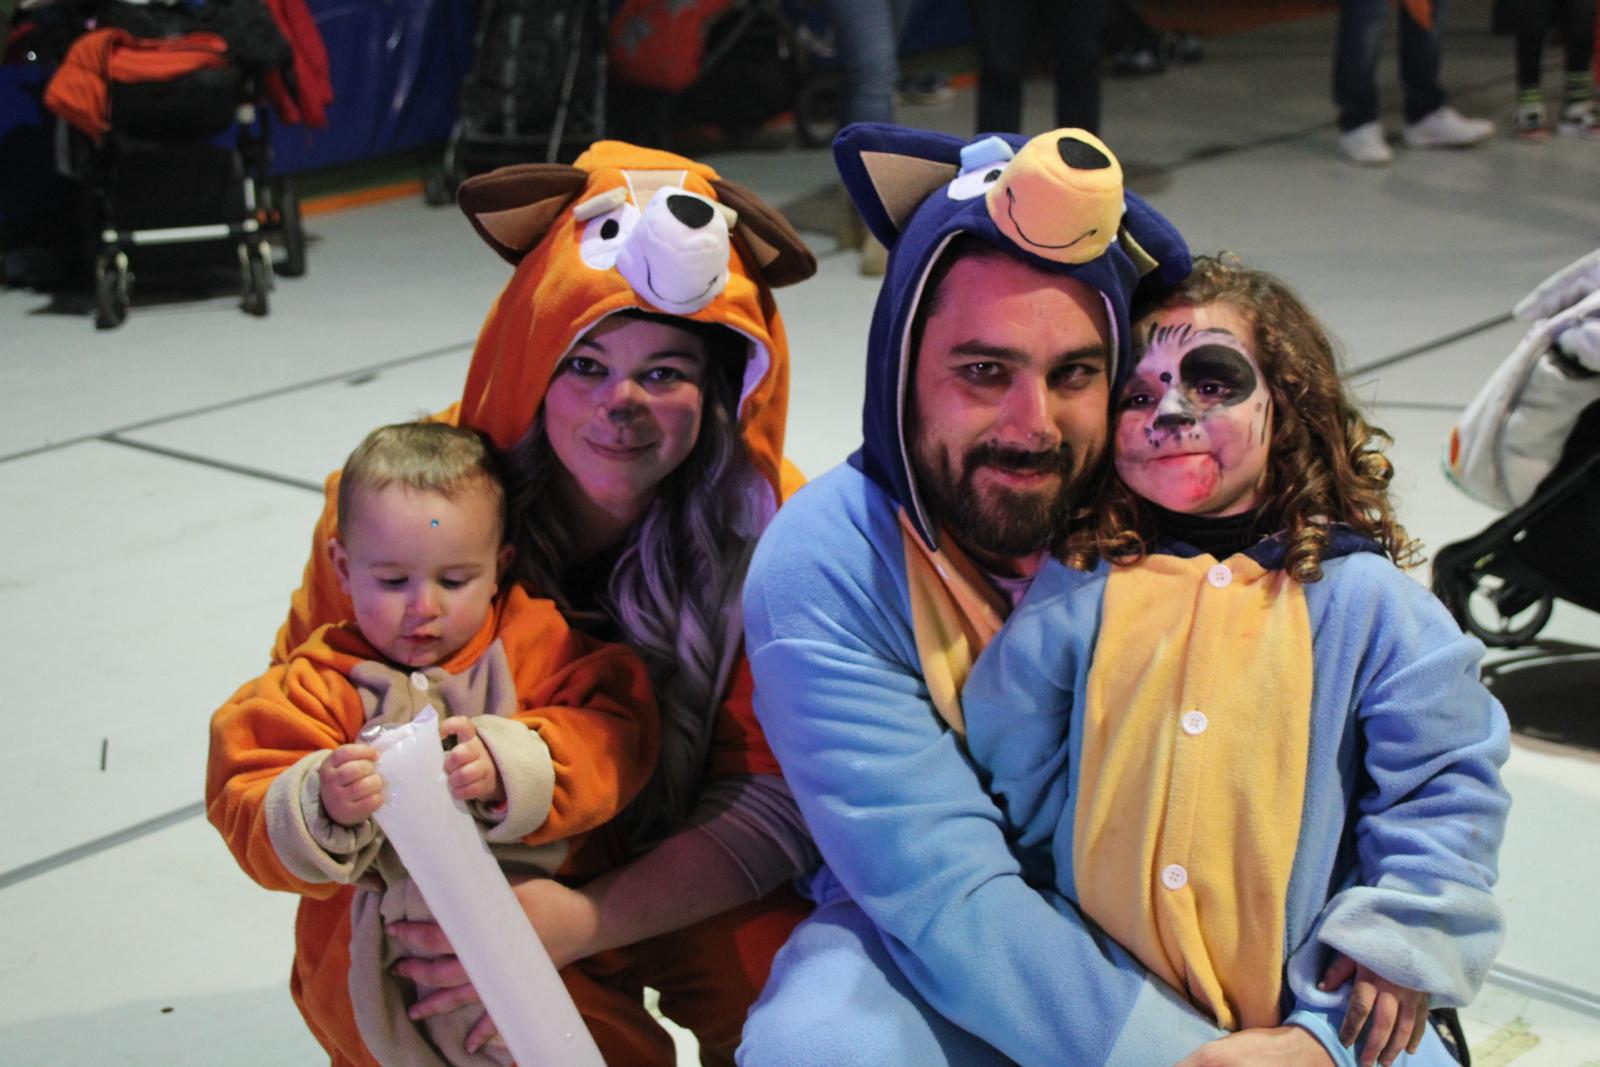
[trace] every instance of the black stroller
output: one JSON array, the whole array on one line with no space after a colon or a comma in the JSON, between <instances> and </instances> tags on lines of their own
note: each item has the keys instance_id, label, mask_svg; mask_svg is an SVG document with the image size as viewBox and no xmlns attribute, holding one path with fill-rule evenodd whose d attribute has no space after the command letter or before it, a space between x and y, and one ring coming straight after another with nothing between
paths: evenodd
<instances>
[{"instance_id":1,"label":"black stroller","mask_svg":"<svg viewBox=\"0 0 1600 1067\"><path fill-rule=\"evenodd\" d=\"M1490 646L1516 647L1531 643L1550 618L1557 599L1600 613L1600 565L1596 565L1595 546L1600 543L1600 254L1598 250L1551 277L1517 306L1516 314L1536 321L1519 346L1498 369L1463 416L1452 436L1446 471L1466 492L1508 512L1473 537L1440 548L1433 561L1433 588L1460 624Z\"/></svg>"},{"instance_id":2,"label":"black stroller","mask_svg":"<svg viewBox=\"0 0 1600 1067\"><path fill-rule=\"evenodd\" d=\"M715 127L733 144L746 143L763 124L785 112L792 114L796 139L802 147L828 146L839 127L843 111L843 79L837 68L826 64L832 44L810 26L810 6L797 0L645 0L634 7L635 19L629 23L627 4L612 27L612 67L613 125L623 137L640 143L671 147L676 124L684 121ZM676 61L663 66L660 49L644 24L662 19L659 8L669 9L666 20L676 17L700 24L703 49L697 61L665 54Z\"/></svg>"},{"instance_id":3,"label":"black stroller","mask_svg":"<svg viewBox=\"0 0 1600 1067\"><path fill-rule=\"evenodd\" d=\"M86 185L95 281L95 325L104 330L124 323L130 307L134 265L187 270L205 264L238 264L242 310L257 316L267 315L274 274L273 240L284 248L278 272L291 277L305 272L305 239L297 197L288 179L267 180L270 155L267 109L259 87L259 76L288 62L288 46L262 7L242 56L229 38L226 64L165 80L109 81L107 131L98 144L62 123L57 168ZM138 38L167 38L210 26L195 23L192 8L108 1L99 8L99 28L124 30Z\"/></svg>"},{"instance_id":4,"label":"black stroller","mask_svg":"<svg viewBox=\"0 0 1600 1067\"><path fill-rule=\"evenodd\" d=\"M453 202L456 188L469 176L512 163L569 160L584 146L606 134L606 46L609 0L483 0L479 7L473 59L459 92L459 111L447 143L441 166L425 178L425 197L431 205Z\"/></svg>"}]
</instances>

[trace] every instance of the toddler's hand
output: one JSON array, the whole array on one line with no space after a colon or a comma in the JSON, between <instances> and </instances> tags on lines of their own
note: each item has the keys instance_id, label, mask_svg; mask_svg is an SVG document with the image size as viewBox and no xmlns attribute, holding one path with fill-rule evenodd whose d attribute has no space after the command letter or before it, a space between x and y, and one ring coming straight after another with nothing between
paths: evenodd
<instances>
[{"instance_id":1,"label":"toddler's hand","mask_svg":"<svg viewBox=\"0 0 1600 1067\"><path fill-rule=\"evenodd\" d=\"M358 826L383 804L383 781L376 771L377 751L370 745L358 743L340 745L319 767L319 791L323 809L334 822L347 827Z\"/></svg>"},{"instance_id":2,"label":"toddler's hand","mask_svg":"<svg viewBox=\"0 0 1600 1067\"><path fill-rule=\"evenodd\" d=\"M1402 1051L1415 1054L1425 1034L1429 995L1389 981L1346 957L1340 956L1332 964L1319 984L1324 991L1331 991L1355 977L1339 1039L1347 1047L1352 1047L1370 1018L1370 1030L1358 1057L1362 1067L1371 1067L1376 1062L1389 1067Z\"/></svg>"},{"instance_id":3,"label":"toddler's hand","mask_svg":"<svg viewBox=\"0 0 1600 1067\"><path fill-rule=\"evenodd\" d=\"M458 799L483 801L494 803L504 799L496 765L468 717L453 716L440 723L441 735L456 738L456 744L446 755L444 766L453 796Z\"/></svg>"}]
</instances>

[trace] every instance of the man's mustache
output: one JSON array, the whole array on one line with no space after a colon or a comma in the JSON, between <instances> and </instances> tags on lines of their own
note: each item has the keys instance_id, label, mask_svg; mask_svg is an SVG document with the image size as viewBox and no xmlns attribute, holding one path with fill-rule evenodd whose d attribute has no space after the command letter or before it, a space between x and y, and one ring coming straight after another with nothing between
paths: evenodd
<instances>
[{"instance_id":1,"label":"man's mustache","mask_svg":"<svg viewBox=\"0 0 1600 1067\"><path fill-rule=\"evenodd\" d=\"M1073 469L1073 454L1070 445L1064 443L1057 448L1040 451L1031 451L1012 448L993 443L984 443L967 452L963 462L963 477L969 477L980 467L989 466L1011 473L1058 473L1065 477L1070 476Z\"/></svg>"}]
</instances>

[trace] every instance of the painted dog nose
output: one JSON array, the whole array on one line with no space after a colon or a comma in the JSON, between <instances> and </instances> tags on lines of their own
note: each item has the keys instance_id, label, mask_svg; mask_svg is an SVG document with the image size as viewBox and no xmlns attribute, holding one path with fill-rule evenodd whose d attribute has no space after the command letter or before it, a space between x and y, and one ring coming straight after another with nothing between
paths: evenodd
<instances>
[{"instance_id":1,"label":"painted dog nose","mask_svg":"<svg viewBox=\"0 0 1600 1067\"><path fill-rule=\"evenodd\" d=\"M708 224L714 215L714 208L706 201L695 197L671 194L668 198L668 208L672 215L689 228L698 229Z\"/></svg>"}]
</instances>

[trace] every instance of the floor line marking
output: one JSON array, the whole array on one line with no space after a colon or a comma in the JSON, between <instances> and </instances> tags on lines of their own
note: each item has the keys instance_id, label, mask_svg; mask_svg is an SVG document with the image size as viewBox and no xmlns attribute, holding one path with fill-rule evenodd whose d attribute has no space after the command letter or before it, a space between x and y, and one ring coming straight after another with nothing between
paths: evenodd
<instances>
[{"instance_id":1,"label":"floor line marking","mask_svg":"<svg viewBox=\"0 0 1600 1067\"><path fill-rule=\"evenodd\" d=\"M72 863L156 832L204 813L204 801L196 801L163 814L0 874L0 890L47 873Z\"/></svg>"},{"instance_id":2,"label":"floor line marking","mask_svg":"<svg viewBox=\"0 0 1600 1067\"><path fill-rule=\"evenodd\" d=\"M0 456L0 463L26 458L43 453L141 430L188 418L217 412L342 381L352 381L409 364L456 353L471 348L475 342L463 341L425 351L290 384L283 386L159 416L103 431L93 432Z\"/></svg>"},{"instance_id":3,"label":"floor line marking","mask_svg":"<svg viewBox=\"0 0 1600 1067\"><path fill-rule=\"evenodd\" d=\"M193 453L120 437L114 432L95 439L108 443L210 468L322 494L325 487L320 483L299 479L262 469L203 456Z\"/></svg>"}]
</instances>

